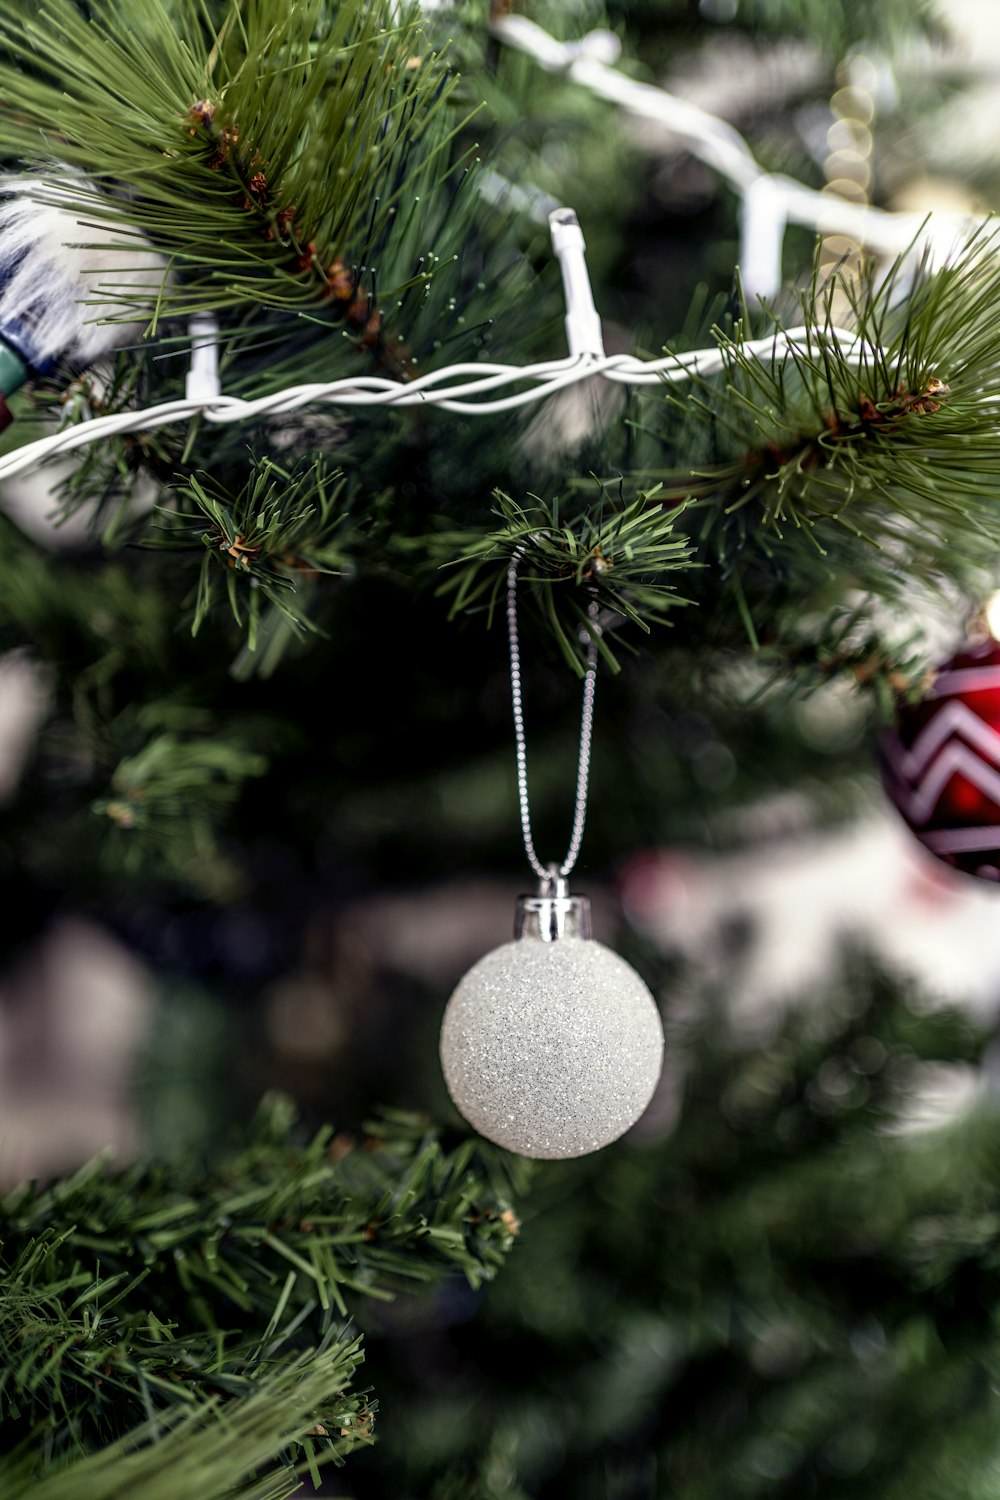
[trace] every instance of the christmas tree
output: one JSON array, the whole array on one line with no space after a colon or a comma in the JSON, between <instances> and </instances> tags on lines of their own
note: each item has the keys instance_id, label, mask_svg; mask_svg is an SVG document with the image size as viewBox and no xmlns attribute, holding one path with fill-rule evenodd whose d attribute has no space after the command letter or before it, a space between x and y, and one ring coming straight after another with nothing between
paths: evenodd
<instances>
[{"instance_id":1,"label":"christmas tree","mask_svg":"<svg viewBox=\"0 0 1000 1500\"><path fill-rule=\"evenodd\" d=\"M8 1147L0 1215L0 1493L41 1500L330 1494L459 1497L943 1496L992 1494L996 1475L996 1123L989 1103L930 1129L913 1119L933 1067L978 1068L989 1031L868 953L830 951L803 1004L747 1010L755 907L734 899L697 962L677 908L708 849L741 862L736 887L759 884L786 831L837 829L869 804L876 731L899 706L898 801L936 852L993 878L1000 840L983 842L990 734L943 781L967 851L911 788L943 635L988 659L977 616L996 575L1000 275L987 203L995 163L970 151L965 189L938 209L928 171L968 83L933 7L908 1L732 0L429 5L322 0L14 0L0 17L4 179L0 201L0 647L21 727L1 783L8 1009L0 1042ZM540 1113L569 1076L558 1030L521 1040L513 1134L468 1105L493 1064L447 1073L454 1097L499 1145L469 1133L441 1082L435 1032L461 970L504 941L523 871L521 825L547 914L578 921L559 882L573 864L595 890L597 935L625 953L653 990L666 1029L666 1067L647 1116L622 1142L578 1161L531 1165L518 1155L579 1155L582 1136L534 1150ZM587 1067L623 1056L600 1140L620 1136L649 1097L604 969ZM89 1026L94 933L151 995L129 1044L122 1016ZM133 1084L122 1126L41 1130L88 1070L121 1089L120 1053ZM511 675L530 741L530 810L510 723ZM84 1142L126 1147L83 1164ZM505 1102L511 1052L489 1081ZM575 925L546 949L581 951ZM572 1075L588 1133L593 1100Z\"/></svg>"}]
</instances>

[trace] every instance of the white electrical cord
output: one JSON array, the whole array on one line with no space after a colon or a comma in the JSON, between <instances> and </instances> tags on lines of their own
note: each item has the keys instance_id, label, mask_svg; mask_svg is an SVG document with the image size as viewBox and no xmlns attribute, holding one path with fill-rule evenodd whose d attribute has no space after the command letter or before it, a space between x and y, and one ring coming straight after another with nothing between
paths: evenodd
<instances>
[{"instance_id":1,"label":"white electrical cord","mask_svg":"<svg viewBox=\"0 0 1000 1500\"><path fill-rule=\"evenodd\" d=\"M586 263L584 239L574 212L560 207L549 216L553 247L560 264L566 307L567 357L523 366L482 362L455 364L404 382L377 376L358 376L288 388L253 400L225 396L221 390L218 359L219 328L213 316L201 314L190 321L191 361L184 398L148 408L125 410L63 428L0 456L0 482L52 458L126 433L144 432L199 416L213 424L237 423L288 414L308 406L429 408L476 416L500 413L542 400L557 391L597 377L638 387L710 376L725 368L728 353L720 346L646 360L628 354L606 355ZM837 344L843 358L862 360L868 346L846 330L798 327L741 344L743 354L779 360L791 349L817 357L819 343ZM505 395L491 394L510 386L526 387Z\"/></svg>"},{"instance_id":2,"label":"white electrical cord","mask_svg":"<svg viewBox=\"0 0 1000 1500\"><path fill-rule=\"evenodd\" d=\"M210 423L227 424L289 414L308 406L360 407L429 407L475 416L500 413L544 399L556 391L598 376L629 385L655 385L667 380L685 380L716 373L724 367L725 356L718 347L644 361L634 356L587 354L525 366L482 363L450 366L405 384L380 377L357 377L294 387L253 400L223 396L181 399L144 409L132 409L87 420L24 445L0 457L0 481L34 468L48 459L124 434L149 431L200 416ZM791 346L803 347L806 339L818 340L816 330L797 328L742 344L744 354L781 357ZM826 337L839 341L846 356L856 357L857 345L850 334L832 329ZM527 382L530 388L495 399L479 399L480 394Z\"/></svg>"},{"instance_id":3,"label":"white electrical cord","mask_svg":"<svg viewBox=\"0 0 1000 1500\"><path fill-rule=\"evenodd\" d=\"M730 124L657 86L635 81L608 64L616 60L621 47L615 35L600 29L575 42L561 43L538 25L522 15L504 15L491 22L491 33L504 43L528 55L545 71L560 73L634 115L655 121L684 143L687 150L729 182L742 199L740 264L743 287L748 296L770 297L780 288L782 240L787 222L809 227L822 235L844 235L894 259L919 241L937 264L979 221L967 216L938 215L929 222L926 215L891 212L815 190L784 175L768 173L760 166L742 135Z\"/></svg>"}]
</instances>

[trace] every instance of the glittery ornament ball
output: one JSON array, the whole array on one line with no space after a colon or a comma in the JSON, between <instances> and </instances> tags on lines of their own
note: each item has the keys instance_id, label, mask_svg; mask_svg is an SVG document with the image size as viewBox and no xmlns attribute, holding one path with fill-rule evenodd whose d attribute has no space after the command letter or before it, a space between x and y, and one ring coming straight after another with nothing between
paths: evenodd
<instances>
[{"instance_id":1,"label":"glittery ornament ball","mask_svg":"<svg viewBox=\"0 0 1000 1500\"><path fill-rule=\"evenodd\" d=\"M1000 642L990 639L967 647L939 670L925 699L900 708L895 729L884 738L882 749L883 782L888 795L920 842L938 858L967 873L995 881L1000 880Z\"/></svg>"},{"instance_id":2,"label":"glittery ornament ball","mask_svg":"<svg viewBox=\"0 0 1000 1500\"><path fill-rule=\"evenodd\" d=\"M441 1037L441 1059L448 1089L459 1111L483 1136L512 1151L535 1158L569 1158L592 1152L618 1138L642 1115L654 1092L662 1067L663 1031L652 995L635 971L613 951L590 939L564 938L550 942L527 936L490 952L462 978L446 1008Z\"/></svg>"}]
</instances>

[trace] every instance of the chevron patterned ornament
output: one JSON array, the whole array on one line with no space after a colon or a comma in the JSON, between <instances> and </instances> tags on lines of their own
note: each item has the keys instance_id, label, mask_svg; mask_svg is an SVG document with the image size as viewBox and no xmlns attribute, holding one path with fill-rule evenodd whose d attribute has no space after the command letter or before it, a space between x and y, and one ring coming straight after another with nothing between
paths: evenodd
<instances>
[{"instance_id":1,"label":"chevron patterned ornament","mask_svg":"<svg viewBox=\"0 0 1000 1500\"><path fill-rule=\"evenodd\" d=\"M882 774L886 792L920 842L934 855L965 873L1000 882L1000 642L990 639L966 647L939 670L929 693L921 702L900 707L895 728L885 736L882 747Z\"/></svg>"}]
</instances>

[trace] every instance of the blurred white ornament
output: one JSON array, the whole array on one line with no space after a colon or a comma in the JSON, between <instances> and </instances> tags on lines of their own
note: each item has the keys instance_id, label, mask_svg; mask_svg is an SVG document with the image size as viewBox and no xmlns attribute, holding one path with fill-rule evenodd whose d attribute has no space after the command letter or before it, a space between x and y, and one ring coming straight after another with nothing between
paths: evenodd
<instances>
[{"instance_id":1,"label":"blurred white ornament","mask_svg":"<svg viewBox=\"0 0 1000 1500\"><path fill-rule=\"evenodd\" d=\"M121 218L112 217L112 201L87 178L58 162L44 174L0 176L0 333L33 369L43 369L54 359L65 356L88 366L131 339L138 338L158 299L170 282L169 264L141 231L128 224L124 209Z\"/></svg>"},{"instance_id":2,"label":"blurred white ornament","mask_svg":"<svg viewBox=\"0 0 1000 1500\"><path fill-rule=\"evenodd\" d=\"M6 400L33 375L49 374L62 357L90 366L139 334L170 279L169 265L140 231L109 216L113 211L110 199L81 174L55 162L45 175L0 176L0 432L14 419Z\"/></svg>"}]
</instances>

